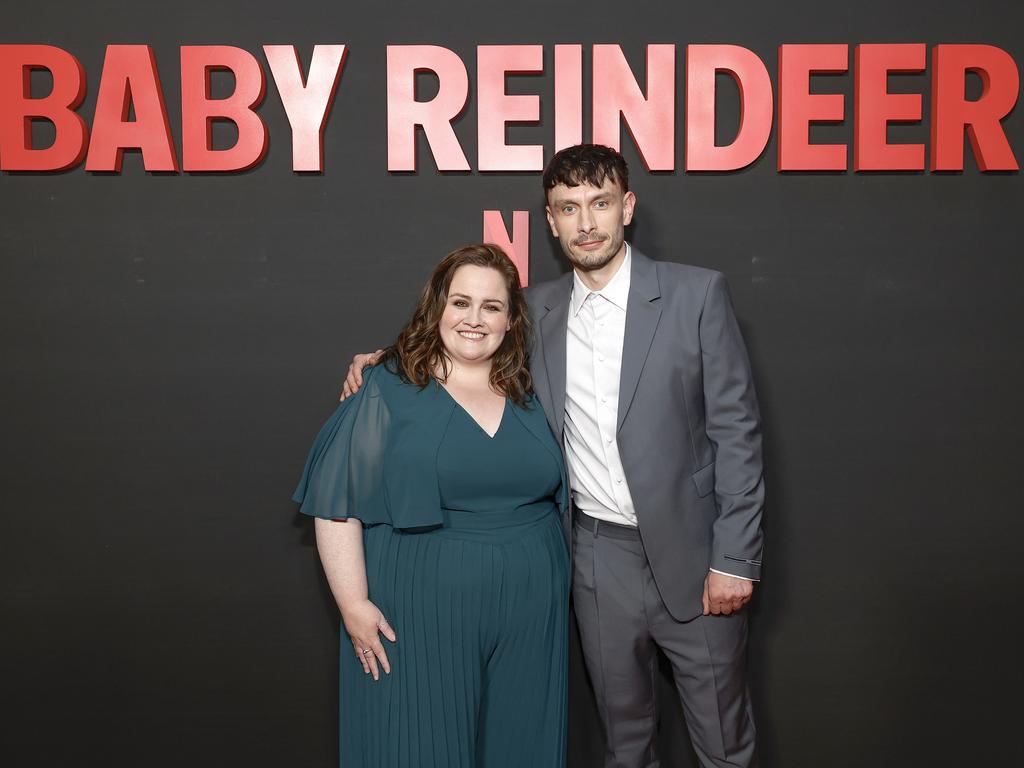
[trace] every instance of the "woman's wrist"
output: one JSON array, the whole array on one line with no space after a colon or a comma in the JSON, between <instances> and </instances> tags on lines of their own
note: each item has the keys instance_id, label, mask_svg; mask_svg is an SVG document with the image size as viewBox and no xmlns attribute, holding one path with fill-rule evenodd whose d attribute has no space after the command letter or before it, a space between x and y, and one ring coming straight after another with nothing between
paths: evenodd
<instances>
[{"instance_id":1,"label":"woman's wrist","mask_svg":"<svg viewBox=\"0 0 1024 768\"><path fill-rule=\"evenodd\" d=\"M346 596L338 600L339 609L343 615L360 604L368 601L368 596L364 595L353 595L351 596Z\"/></svg>"}]
</instances>

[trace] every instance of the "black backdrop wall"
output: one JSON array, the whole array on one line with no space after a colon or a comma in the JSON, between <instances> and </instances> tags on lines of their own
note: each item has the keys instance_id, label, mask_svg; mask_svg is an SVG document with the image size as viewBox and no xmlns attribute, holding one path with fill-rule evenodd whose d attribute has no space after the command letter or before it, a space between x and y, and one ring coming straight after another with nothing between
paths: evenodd
<instances>
[{"instance_id":1,"label":"black backdrop wall","mask_svg":"<svg viewBox=\"0 0 1024 768\"><path fill-rule=\"evenodd\" d=\"M325 135L326 171L320 175L292 174L289 126L273 86L259 112L270 128L270 153L259 168L236 175L147 175L138 154L127 153L122 174L0 175L0 324L3 512L0 545L1 762L10 766L119 765L332 766L336 762L338 626L307 526L288 500L314 431L332 408L347 359L391 340L432 264L452 247L480 239L482 208L531 210L532 280L552 278L567 268L543 228L539 174L438 174L423 142L419 174L386 173L385 44L431 42L459 52L473 76L477 43L544 43L549 74L554 42L619 43L641 76L646 43L675 42L680 63L687 42L735 42L759 53L775 79L775 50L783 42L968 42L996 44L1024 62L1022 5L1002 2L710 3L331 3L49 2L5 8L0 42L53 43L78 55L89 76L83 114L90 118L106 43L153 44L179 149L178 45L235 44L258 55L263 43L295 43L306 66L314 43L346 43L349 53ZM648 174L626 138L640 209L630 237L643 251L725 271L752 355L765 417L770 478L766 579L756 592L750 655L766 767L1014 765L1024 753L1016 736L1022 682L1018 609L1024 527L1019 497L1022 415L1020 220L1024 191L1019 174L981 174L969 154L963 174L778 174L774 135L762 160L743 172L723 175ZM572 691L571 766L597 766L599 731L586 682L577 668ZM552 144L552 77L510 77L510 91L542 94L543 125L510 128L510 142ZM692 766L677 704L662 685L665 766ZM469 158L476 156L473 98L456 128ZM814 128L813 141L852 141L850 122ZM1024 154L1024 124L1019 108L1004 123L1019 160ZM892 77L894 89L924 92L927 115L929 75ZM897 141L927 141L928 121L891 132ZM852 95L852 74L815 80L824 89ZM728 92L721 105L725 131L737 114Z\"/></svg>"}]
</instances>

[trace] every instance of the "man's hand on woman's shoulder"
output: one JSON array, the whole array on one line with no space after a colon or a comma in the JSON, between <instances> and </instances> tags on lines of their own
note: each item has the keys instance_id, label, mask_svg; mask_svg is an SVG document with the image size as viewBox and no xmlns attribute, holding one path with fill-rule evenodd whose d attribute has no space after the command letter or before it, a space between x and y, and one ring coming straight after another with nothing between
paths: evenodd
<instances>
[{"instance_id":1,"label":"man's hand on woman's shoulder","mask_svg":"<svg viewBox=\"0 0 1024 768\"><path fill-rule=\"evenodd\" d=\"M379 349L372 353L360 354L355 355L349 367L339 399L339 401L343 401L348 397L355 394L361 387L363 382L362 371L364 367L376 365L383 354L383 350Z\"/></svg>"}]
</instances>

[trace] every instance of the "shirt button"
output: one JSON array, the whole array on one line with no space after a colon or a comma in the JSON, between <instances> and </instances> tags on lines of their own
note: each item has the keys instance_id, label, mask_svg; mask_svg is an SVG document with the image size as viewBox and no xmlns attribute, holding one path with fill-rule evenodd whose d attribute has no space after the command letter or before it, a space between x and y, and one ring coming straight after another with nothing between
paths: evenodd
<instances>
[{"instance_id":1,"label":"shirt button","mask_svg":"<svg viewBox=\"0 0 1024 768\"><path fill-rule=\"evenodd\" d=\"M604 397L602 397L601 400L602 403L606 403L607 401L608 400Z\"/></svg>"},{"instance_id":2,"label":"shirt button","mask_svg":"<svg viewBox=\"0 0 1024 768\"><path fill-rule=\"evenodd\" d=\"M606 359L602 356L600 356L599 359L600 362L604 362L604 359Z\"/></svg>"},{"instance_id":3,"label":"shirt button","mask_svg":"<svg viewBox=\"0 0 1024 768\"><path fill-rule=\"evenodd\" d=\"M611 437L607 437L606 440L607 443L611 444L613 440L613 438Z\"/></svg>"},{"instance_id":4,"label":"shirt button","mask_svg":"<svg viewBox=\"0 0 1024 768\"><path fill-rule=\"evenodd\" d=\"M616 483L621 484L622 482L622 478L616 478Z\"/></svg>"}]
</instances>

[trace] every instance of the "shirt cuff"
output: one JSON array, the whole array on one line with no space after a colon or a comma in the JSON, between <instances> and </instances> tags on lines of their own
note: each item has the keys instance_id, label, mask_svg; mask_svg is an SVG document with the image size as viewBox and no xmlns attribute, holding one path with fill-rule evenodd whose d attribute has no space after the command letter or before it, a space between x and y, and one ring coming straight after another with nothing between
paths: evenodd
<instances>
[{"instance_id":1,"label":"shirt cuff","mask_svg":"<svg viewBox=\"0 0 1024 768\"><path fill-rule=\"evenodd\" d=\"M761 580L758 579L754 579L747 577L729 573L712 568L709 569L709 570L716 573L753 582L757 582Z\"/></svg>"}]
</instances>

